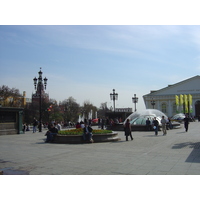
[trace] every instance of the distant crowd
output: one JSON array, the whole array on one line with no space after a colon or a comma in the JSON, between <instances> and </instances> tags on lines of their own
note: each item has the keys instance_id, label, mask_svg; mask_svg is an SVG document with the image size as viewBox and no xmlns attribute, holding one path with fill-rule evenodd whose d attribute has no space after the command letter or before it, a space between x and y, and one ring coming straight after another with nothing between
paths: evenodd
<instances>
[{"instance_id":1,"label":"distant crowd","mask_svg":"<svg viewBox=\"0 0 200 200\"><path fill-rule=\"evenodd\" d=\"M122 122L122 119L120 118L109 119L108 117L106 118L88 119L84 119L84 121L80 120L82 121L75 123L70 121L64 122L57 122L54 120L53 120L50 122L46 122L42 124L42 128L49 129L52 123L58 130L58 131L62 129L69 128L83 128L84 126L84 124L88 124L90 126L96 125L99 127L97 128L105 129L109 126L111 126L111 127ZM32 130L33 132L34 133L38 131L39 130L40 122L35 118L34 117L32 124L23 123L23 132L30 131Z\"/></svg>"}]
</instances>

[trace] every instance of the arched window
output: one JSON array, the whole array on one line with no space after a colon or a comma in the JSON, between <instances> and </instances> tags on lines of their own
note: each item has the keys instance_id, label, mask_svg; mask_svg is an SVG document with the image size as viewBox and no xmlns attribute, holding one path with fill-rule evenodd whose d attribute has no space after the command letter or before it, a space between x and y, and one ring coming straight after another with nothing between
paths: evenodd
<instances>
[{"instance_id":1,"label":"arched window","mask_svg":"<svg viewBox=\"0 0 200 200\"><path fill-rule=\"evenodd\" d=\"M166 103L162 103L161 108L161 109L163 113L167 113L167 107Z\"/></svg>"}]
</instances>

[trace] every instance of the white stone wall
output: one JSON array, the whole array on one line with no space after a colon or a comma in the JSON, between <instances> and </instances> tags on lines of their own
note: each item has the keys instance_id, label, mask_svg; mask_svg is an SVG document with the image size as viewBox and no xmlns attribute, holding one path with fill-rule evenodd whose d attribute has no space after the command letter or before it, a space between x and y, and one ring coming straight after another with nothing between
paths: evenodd
<instances>
[{"instance_id":1,"label":"white stone wall","mask_svg":"<svg viewBox=\"0 0 200 200\"><path fill-rule=\"evenodd\" d=\"M153 106L151 104L152 98L155 102L155 104L154 108L159 110L162 111L162 104L165 103L166 105L166 110L165 114L170 117L176 114L176 113L177 112L173 111L173 107L175 103L175 95L163 95L159 96L155 95L152 94L147 97L142 97L144 98L145 106L146 104L146 109L153 109ZM200 94L192 94L193 100L192 107L193 111L192 114L194 117L195 113L195 103L198 101L200 101Z\"/></svg>"}]
</instances>

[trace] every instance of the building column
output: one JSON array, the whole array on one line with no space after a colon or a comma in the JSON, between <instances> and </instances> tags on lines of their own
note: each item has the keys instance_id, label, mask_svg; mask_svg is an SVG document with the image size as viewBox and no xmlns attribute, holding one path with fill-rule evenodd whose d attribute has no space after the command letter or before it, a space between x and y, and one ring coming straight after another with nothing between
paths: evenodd
<instances>
[{"instance_id":1,"label":"building column","mask_svg":"<svg viewBox=\"0 0 200 200\"><path fill-rule=\"evenodd\" d=\"M161 110L160 103L160 101L159 100L155 100L155 102L157 106L155 106L155 109Z\"/></svg>"},{"instance_id":2,"label":"building column","mask_svg":"<svg viewBox=\"0 0 200 200\"><path fill-rule=\"evenodd\" d=\"M167 116L170 117L172 116L172 103L170 99L169 98L168 103Z\"/></svg>"}]
</instances>

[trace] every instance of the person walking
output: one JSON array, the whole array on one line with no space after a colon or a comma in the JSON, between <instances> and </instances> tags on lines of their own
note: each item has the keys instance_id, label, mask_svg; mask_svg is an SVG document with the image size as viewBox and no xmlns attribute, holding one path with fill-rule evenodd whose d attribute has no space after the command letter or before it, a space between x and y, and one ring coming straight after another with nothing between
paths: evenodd
<instances>
[{"instance_id":1,"label":"person walking","mask_svg":"<svg viewBox=\"0 0 200 200\"><path fill-rule=\"evenodd\" d=\"M131 128L130 121L128 118L125 124L124 123L124 128L126 139L126 141L128 141L128 137L129 135L132 141L133 139L131 131Z\"/></svg>"},{"instance_id":2,"label":"person walking","mask_svg":"<svg viewBox=\"0 0 200 200\"><path fill-rule=\"evenodd\" d=\"M158 134L158 126L159 124L157 119L156 118L155 116L153 121L152 125L153 123L153 128L155 132L156 137Z\"/></svg>"},{"instance_id":3,"label":"person walking","mask_svg":"<svg viewBox=\"0 0 200 200\"><path fill-rule=\"evenodd\" d=\"M38 121L34 118L33 123L33 132L34 134L37 130Z\"/></svg>"},{"instance_id":4,"label":"person walking","mask_svg":"<svg viewBox=\"0 0 200 200\"><path fill-rule=\"evenodd\" d=\"M189 117L186 113L184 120L183 118L185 130L187 132L188 131L189 121Z\"/></svg>"},{"instance_id":5,"label":"person walking","mask_svg":"<svg viewBox=\"0 0 200 200\"><path fill-rule=\"evenodd\" d=\"M161 121L163 134L164 137L167 133L166 127L167 121L164 117L163 115Z\"/></svg>"}]
</instances>

